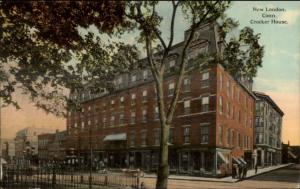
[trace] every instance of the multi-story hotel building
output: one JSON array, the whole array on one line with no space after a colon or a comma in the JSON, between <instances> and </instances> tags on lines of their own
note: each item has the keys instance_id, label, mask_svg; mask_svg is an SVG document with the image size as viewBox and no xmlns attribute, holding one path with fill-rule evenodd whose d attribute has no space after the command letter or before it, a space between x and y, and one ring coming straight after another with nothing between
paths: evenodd
<instances>
[{"instance_id":1,"label":"multi-story hotel building","mask_svg":"<svg viewBox=\"0 0 300 189\"><path fill-rule=\"evenodd\" d=\"M196 32L196 36L188 50L188 70L185 76L176 111L171 127L169 141L169 163L171 172L195 175L220 176L230 174L232 161L242 162L247 161L252 162L251 153L253 146L253 128L255 96L244 85L236 81L219 63L200 70L198 55L202 53L221 53L222 47L217 31L218 27L215 22L201 26ZM90 140L95 161L102 161L107 167L131 167L140 168L146 171L153 171L157 169L160 134L160 129L158 109L156 102L156 94L155 85L149 69L135 70L127 74L123 74L116 78L116 89L113 93L91 94L87 91L80 93L72 93L71 98L80 98L83 108L79 111L72 111L68 113L67 126L68 137L67 142L67 148L69 155L88 162L90 151ZM165 99L169 102L173 95L176 78L177 62L179 53L183 46L183 42L173 46L167 67L166 78L164 82Z\"/></svg>"},{"instance_id":2,"label":"multi-story hotel building","mask_svg":"<svg viewBox=\"0 0 300 189\"><path fill-rule=\"evenodd\" d=\"M267 94L260 92L254 92L255 96L257 97L256 104L255 132L255 147L257 151L257 160L258 166L269 166L273 165L280 164L282 155L281 156L282 146L281 147L282 139L282 118L284 114L283 112L276 104Z\"/></svg>"}]
</instances>

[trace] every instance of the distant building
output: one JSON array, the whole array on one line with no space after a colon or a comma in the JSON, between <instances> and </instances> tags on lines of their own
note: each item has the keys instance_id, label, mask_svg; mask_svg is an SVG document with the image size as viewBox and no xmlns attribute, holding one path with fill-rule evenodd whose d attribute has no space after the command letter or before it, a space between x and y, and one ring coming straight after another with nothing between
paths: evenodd
<instances>
[{"instance_id":1,"label":"distant building","mask_svg":"<svg viewBox=\"0 0 300 189\"><path fill-rule=\"evenodd\" d=\"M255 130L255 147L257 151L257 160L258 166L269 166L273 165L280 164L282 155L281 156L282 146L281 147L282 139L282 118L284 114L282 110L278 106L267 94L260 92L254 92L257 99L256 102L256 107Z\"/></svg>"},{"instance_id":2,"label":"distant building","mask_svg":"<svg viewBox=\"0 0 300 189\"><path fill-rule=\"evenodd\" d=\"M58 130L54 133L49 134L51 133L42 134L38 136L38 157L41 162L45 162L54 160L64 160L66 155L65 148L66 131L58 131Z\"/></svg>"},{"instance_id":3,"label":"distant building","mask_svg":"<svg viewBox=\"0 0 300 189\"><path fill-rule=\"evenodd\" d=\"M2 139L2 157L9 163L13 162L15 158L15 143L13 139Z\"/></svg>"},{"instance_id":4,"label":"distant building","mask_svg":"<svg viewBox=\"0 0 300 189\"><path fill-rule=\"evenodd\" d=\"M286 144L282 143L282 163L293 163L300 164L300 146L290 146L289 141L288 144Z\"/></svg>"},{"instance_id":5,"label":"distant building","mask_svg":"<svg viewBox=\"0 0 300 189\"><path fill-rule=\"evenodd\" d=\"M38 135L45 133L48 133L52 131L51 129L45 128L28 127L26 128L21 130L16 133L15 142L15 152L17 163L23 162L24 160L29 158L36 157L38 154Z\"/></svg>"}]
</instances>

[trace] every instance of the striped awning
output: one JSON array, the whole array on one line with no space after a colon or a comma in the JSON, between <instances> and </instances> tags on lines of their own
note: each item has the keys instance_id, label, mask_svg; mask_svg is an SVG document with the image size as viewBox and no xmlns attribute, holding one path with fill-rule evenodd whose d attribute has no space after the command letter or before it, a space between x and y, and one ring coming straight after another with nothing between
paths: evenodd
<instances>
[{"instance_id":1,"label":"striped awning","mask_svg":"<svg viewBox=\"0 0 300 189\"><path fill-rule=\"evenodd\" d=\"M297 157L293 152L289 151L288 150L288 154L293 158L296 159Z\"/></svg>"}]
</instances>

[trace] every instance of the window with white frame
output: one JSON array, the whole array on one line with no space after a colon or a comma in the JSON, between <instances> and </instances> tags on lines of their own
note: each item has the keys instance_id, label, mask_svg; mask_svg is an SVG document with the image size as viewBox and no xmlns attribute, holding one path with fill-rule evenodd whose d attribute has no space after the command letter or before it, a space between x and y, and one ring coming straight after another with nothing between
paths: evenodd
<instances>
[{"instance_id":1,"label":"window with white frame","mask_svg":"<svg viewBox=\"0 0 300 189\"><path fill-rule=\"evenodd\" d=\"M110 126L113 127L115 123L115 116L113 114L110 119Z\"/></svg>"},{"instance_id":2,"label":"window with white frame","mask_svg":"<svg viewBox=\"0 0 300 189\"><path fill-rule=\"evenodd\" d=\"M81 123L81 127L83 130L85 126L85 122L83 120Z\"/></svg>"},{"instance_id":3,"label":"window with white frame","mask_svg":"<svg viewBox=\"0 0 300 189\"><path fill-rule=\"evenodd\" d=\"M120 106L123 107L124 105L124 97L122 97L124 96L120 97Z\"/></svg>"},{"instance_id":4,"label":"window with white frame","mask_svg":"<svg viewBox=\"0 0 300 189\"><path fill-rule=\"evenodd\" d=\"M209 97L202 97L202 112L208 112L209 110Z\"/></svg>"},{"instance_id":5,"label":"window with white frame","mask_svg":"<svg viewBox=\"0 0 300 189\"><path fill-rule=\"evenodd\" d=\"M183 91L186 92L190 92L191 88L191 81L190 77L186 77L183 81Z\"/></svg>"},{"instance_id":6,"label":"window with white frame","mask_svg":"<svg viewBox=\"0 0 300 189\"><path fill-rule=\"evenodd\" d=\"M137 75L136 74L132 74L131 77L131 82L136 82L137 78Z\"/></svg>"},{"instance_id":7,"label":"window with white frame","mask_svg":"<svg viewBox=\"0 0 300 189\"><path fill-rule=\"evenodd\" d=\"M232 128L231 133L231 144L234 145L235 143L235 132Z\"/></svg>"},{"instance_id":8,"label":"window with white frame","mask_svg":"<svg viewBox=\"0 0 300 189\"><path fill-rule=\"evenodd\" d=\"M201 89L202 88L210 87L209 86L209 72L204 72L206 73L202 73Z\"/></svg>"},{"instance_id":9,"label":"window with white frame","mask_svg":"<svg viewBox=\"0 0 300 189\"><path fill-rule=\"evenodd\" d=\"M168 90L168 96L173 96L174 90L174 83L172 82L173 83L169 83Z\"/></svg>"},{"instance_id":10,"label":"window with white frame","mask_svg":"<svg viewBox=\"0 0 300 189\"><path fill-rule=\"evenodd\" d=\"M175 67L175 60L171 60L169 63L169 69L170 71L174 71Z\"/></svg>"},{"instance_id":11,"label":"window with white frame","mask_svg":"<svg viewBox=\"0 0 300 189\"><path fill-rule=\"evenodd\" d=\"M131 124L135 124L136 119L136 115L135 111L132 111L131 114Z\"/></svg>"},{"instance_id":12,"label":"window with white frame","mask_svg":"<svg viewBox=\"0 0 300 189\"><path fill-rule=\"evenodd\" d=\"M174 128L170 128L169 133L169 138L168 142L171 144L173 144L174 138Z\"/></svg>"},{"instance_id":13,"label":"window with white frame","mask_svg":"<svg viewBox=\"0 0 300 189\"><path fill-rule=\"evenodd\" d=\"M154 143L155 145L159 145L160 143L160 129L155 129L154 132Z\"/></svg>"},{"instance_id":14,"label":"window with white frame","mask_svg":"<svg viewBox=\"0 0 300 189\"><path fill-rule=\"evenodd\" d=\"M227 145L229 146L231 142L231 131L228 127L227 132L226 136L227 134Z\"/></svg>"},{"instance_id":15,"label":"window with white frame","mask_svg":"<svg viewBox=\"0 0 300 189\"><path fill-rule=\"evenodd\" d=\"M187 126L183 128L184 132L183 131L184 137L184 143L186 144L190 143L190 128L191 127Z\"/></svg>"},{"instance_id":16,"label":"window with white frame","mask_svg":"<svg viewBox=\"0 0 300 189\"><path fill-rule=\"evenodd\" d=\"M136 101L136 94L134 93L132 94L131 95L131 105L135 105Z\"/></svg>"},{"instance_id":17,"label":"window with white frame","mask_svg":"<svg viewBox=\"0 0 300 189\"><path fill-rule=\"evenodd\" d=\"M113 100L111 100L111 105L114 105L115 101Z\"/></svg>"},{"instance_id":18,"label":"window with white frame","mask_svg":"<svg viewBox=\"0 0 300 189\"><path fill-rule=\"evenodd\" d=\"M219 98L219 111L220 115L222 115L224 111L223 108L223 99L221 95Z\"/></svg>"},{"instance_id":19,"label":"window with white frame","mask_svg":"<svg viewBox=\"0 0 300 189\"><path fill-rule=\"evenodd\" d=\"M147 131L145 130L144 129L141 133L141 146L146 146L147 144Z\"/></svg>"},{"instance_id":20,"label":"window with white frame","mask_svg":"<svg viewBox=\"0 0 300 189\"><path fill-rule=\"evenodd\" d=\"M106 127L107 123L107 121L106 117L103 117L102 120L103 127Z\"/></svg>"},{"instance_id":21,"label":"window with white frame","mask_svg":"<svg viewBox=\"0 0 300 189\"><path fill-rule=\"evenodd\" d=\"M221 124L219 127L219 143L222 144L223 142L223 127Z\"/></svg>"},{"instance_id":22,"label":"window with white frame","mask_svg":"<svg viewBox=\"0 0 300 189\"><path fill-rule=\"evenodd\" d=\"M148 79L148 70L143 70L143 79L146 80Z\"/></svg>"},{"instance_id":23,"label":"window with white frame","mask_svg":"<svg viewBox=\"0 0 300 189\"><path fill-rule=\"evenodd\" d=\"M159 119L159 110L157 105L155 108L155 114L154 119L157 120Z\"/></svg>"},{"instance_id":24,"label":"window with white frame","mask_svg":"<svg viewBox=\"0 0 300 189\"><path fill-rule=\"evenodd\" d=\"M147 97L147 90L143 90L142 95L142 101L145 102L146 102L148 98Z\"/></svg>"},{"instance_id":25,"label":"window with white frame","mask_svg":"<svg viewBox=\"0 0 300 189\"><path fill-rule=\"evenodd\" d=\"M207 144L209 141L209 125L204 125L200 127L201 129L200 128L201 136L201 143Z\"/></svg>"},{"instance_id":26,"label":"window with white frame","mask_svg":"<svg viewBox=\"0 0 300 189\"><path fill-rule=\"evenodd\" d=\"M132 131L130 133L130 147L136 146L135 145L135 133L136 132Z\"/></svg>"},{"instance_id":27,"label":"window with white frame","mask_svg":"<svg viewBox=\"0 0 300 189\"><path fill-rule=\"evenodd\" d=\"M184 103L184 114L189 114L190 112L190 100L185 100Z\"/></svg>"},{"instance_id":28,"label":"window with white frame","mask_svg":"<svg viewBox=\"0 0 300 189\"><path fill-rule=\"evenodd\" d=\"M143 123L147 122L147 111L148 110L144 109L142 111L142 122L145 122Z\"/></svg>"},{"instance_id":29,"label":"window with white frame","mask_svg":"<svg viewBox=\"0 0 300 189\"><path fill-rule=\"evenodd\" d=\"M124 114L125 113L121 113L119 116L119 125L123 125L125 123Z\"/></svg>"}]
</instances>

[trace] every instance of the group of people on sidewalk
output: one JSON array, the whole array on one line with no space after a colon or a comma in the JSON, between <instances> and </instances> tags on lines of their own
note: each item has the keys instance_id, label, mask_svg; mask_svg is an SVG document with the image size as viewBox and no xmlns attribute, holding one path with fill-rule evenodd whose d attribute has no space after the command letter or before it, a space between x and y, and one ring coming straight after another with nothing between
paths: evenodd
<instances>
[{"instance_id":1,"label":"group of people on sidewalk","mask_svg":"<svg viewBox=\"0 0 300 189\"><path fill-rule=\"evenodd\" d=\"M238 179L242 179L246 178L248 169L247 164L238 164L234 163L232 167L232 178Z\"/></svg>"}]
</instances>

